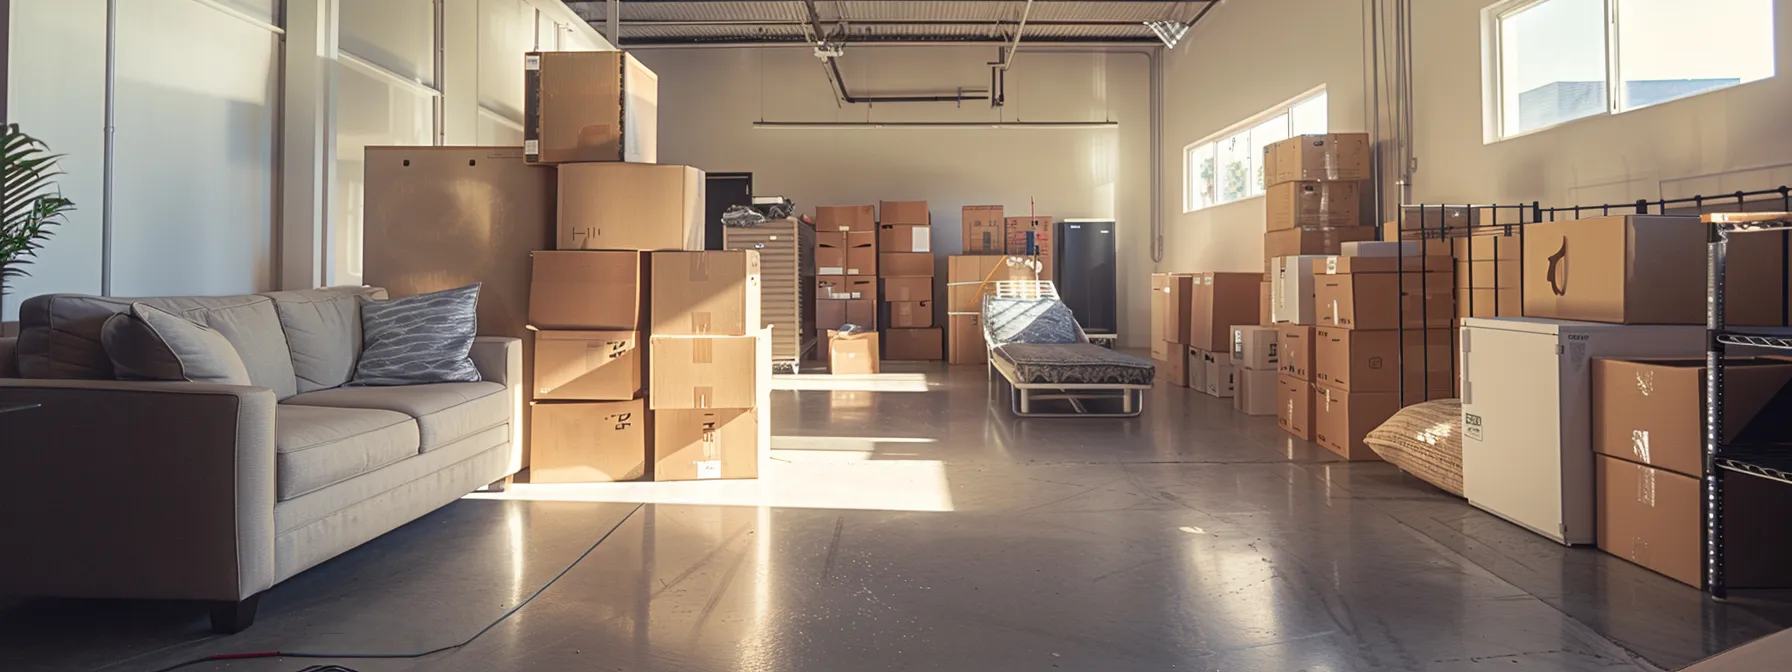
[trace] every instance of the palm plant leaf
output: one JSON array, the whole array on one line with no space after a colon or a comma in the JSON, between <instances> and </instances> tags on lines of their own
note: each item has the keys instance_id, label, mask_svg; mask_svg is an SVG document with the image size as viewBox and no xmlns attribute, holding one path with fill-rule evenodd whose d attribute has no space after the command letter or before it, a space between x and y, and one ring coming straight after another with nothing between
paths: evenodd
<instances>
[{"instance_id":1,"label":"palm plant leaf","mask_svg":"<svg viewBox=\"0 0 1792 672\"><path fill-rule=\"evenodd\" d=\"M29 275L23 267L32 261L53 233L51 227L66 222L66 212L74 210L74 203L61 195L54 179L63 173L56 167L61 155L51 154L45 143L22 132L17 124L8 124L0 141L0 294L4 294L16 279Z\"/></svg>"}]
</instances>

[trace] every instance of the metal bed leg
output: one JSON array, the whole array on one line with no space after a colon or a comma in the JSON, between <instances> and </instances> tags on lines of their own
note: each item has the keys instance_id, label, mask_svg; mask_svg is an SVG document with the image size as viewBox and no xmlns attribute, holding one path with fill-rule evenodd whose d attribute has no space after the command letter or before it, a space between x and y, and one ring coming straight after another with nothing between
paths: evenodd
<instances>
[{"instance_id":1,"label":"metal bed leg","mask_svg":"<svg viewBox=\"0 0 1792 672\"><path fill-rule=\"evenodd\" d=\"M1123 413L1130 415L1134 412L1134 397L1137 392L1136 390L1123 390Z\"/></svg>"},{"instance_id":2,"label":"metal bed leg","mask_svg":"<svg viewBox=\"0 0 1792 672\"><path fill-rule=\"evenodd\" d=\"M1031 414L1030 403L1030 390L1022 388L1015 388L1019 396L1019 402L1022 415Z\"/></svg>"}]
</instances>

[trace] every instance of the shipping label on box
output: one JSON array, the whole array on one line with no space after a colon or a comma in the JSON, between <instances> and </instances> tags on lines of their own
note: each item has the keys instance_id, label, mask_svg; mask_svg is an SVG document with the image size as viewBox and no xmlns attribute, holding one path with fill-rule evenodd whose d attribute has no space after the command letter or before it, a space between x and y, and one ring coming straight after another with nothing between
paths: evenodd
<instances>
[{"instance_id":1,"label":"shipping label on box","mask_svg":"<svg viewBox=\"0 0 1792 672\"><path fill-rule=\"evenodd\" d=\"M918 225L883 224L880 226L879 249L883 252L931 252L931 226Z\"/></svg>"},{"instance_id":2,"label":"shipping label on box","mask_svg":"<svg viewBox=\"0 0 1792 672\"><path fill-rule=\"evenodd\" d=\"M528 324L539 330L636 330L644 326L643 314L646 303L642 294L647 283L649 263L647 255L632 251L536 251L531 254L532 267L528 311Z\"/></svg>"},{"instance_id":3,"label":"shipping label on box","mask_svg":"<svg viewBox=\"0 0 1792 672\"><path fill-rule=\"evenodd\" d=\"M705 246L704 212L705 208L704 171L687 166L612 162L563 164L557 167L557 248L564 250L703 250Z\"/></svg>"},{"instance_id":4,"label":"shipping label on box","mask_svg":"<svg viewBox=\"0 0 1792 672\"><path fill-rule=\"evenodd\" d=\"M531 403L530 446L530 478L533 483L615 482L637 480L645 475L650 452L649 439L650 422L644 400L591 403Z\"/></svg>"},{"instance_id":5,"label":"shipping label on box","mask_svg":"<svg viewBox=\"0 0 1792 672\"><path fill-rule=\"evenodd\" d=\"M876 232L876 217L874 207L870 205L858 205L856 206L817 206L815 217L815 225L818 233L822 231L845 231Z\"/></svg>"},{"instance_id":6,"label":"shipping label on box","mask_svg":"<svg viewBox=\"0 0 1792 672\"><path fill-rule=\"evenodd\" d=\"M763 370L769 370L769 362L759 362L759 340L763 334L748 336L654 336L650 339L649 352L650 406L653 410L678 409L752 408L756 405L758 378Z\"/></svg>"},{"instance_id":7,"label":"shipping label on box","mask_svg":"<svg viewBox=\"0 0 1792 672\"><path fill-rule=\"evenodd\" d=\"M759 414L753 409L686 409L655 411L653 425L655 466L653 481L678 481L720 479L749 479L758 477L761 434Z\"/></svg>"},{"instance_id":8,"label":"shipping label on box","mask_svg":"<svg viewBox=\"0 0 1792 672\"><path fill-rule=\"evenodd\" d=\"M632 400L642 388L642 356L638 347L638 333L631 331L540 331L534 337L534 400Z\"/></svg>"},{"instance_id":9,"label":"shipping label on box","mask_svg":"<svg viewBox=\"0 0 1792 672\"><path fill-rule=\"evenodd\" d=\"M743 251L661 252L652 255L652 335L714 335L743 336L761 329L761 310L760 259L757 251Z\"/></svg>"},{"instance_id":10,"label":"shipping label on box","mask_svg":"<svg viewBox=\"0 0 1792 672\"><path fill-rule=\"evenodd\" d=\"M985 255L1004 254L1006 242L1005 219L1002 206L963 206L961 223L963 236L962 250L965 255Z\"/></svg>"}]
</instances>

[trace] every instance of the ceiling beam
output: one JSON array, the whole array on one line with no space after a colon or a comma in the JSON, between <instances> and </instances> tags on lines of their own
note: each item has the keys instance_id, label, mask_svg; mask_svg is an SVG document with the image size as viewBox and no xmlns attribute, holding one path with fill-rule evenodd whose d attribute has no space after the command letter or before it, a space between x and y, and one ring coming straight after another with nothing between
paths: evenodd
<instances>
[{"instance_id":1,"label":"ceiling beam","mask_svg":"<svg viewBox=\"0 0 1792 672\"><path fill-rule=\"evenodd\" d=\"M629 19L620 21L623 27L727 26L751 27L760 26L798 26L809 25L807 21L789 20L740 20L728 19L706 20L670 19ZM927 19L907 20L895 19L847 20L850 26L979 26L1004 27L1016 25L1017 20L949 20ZM1083 27L1144 27L1144 21L1112 20L1029 20L1028 26Z\"/></svg>"},{"instance_id":2,"label":"ceiling beam","mask_svg":"<svg viewBox=\"0 0 1792 672\"><path fill-rule=\"evenodd\" d=\"M628 48L681 48L776 46L800 46L809 44L803 36L792 35L788 36L669 37L637 38L628 40ZM1010 41L996 38L983 39L960 36L872 36L855 36L852 45L857 46L886 45L1007 45ZM1115 38L1066 37L1029 38L1029 43L1084 46L1161 46L1161 41L1156 36Z\"/></svg>"}]
</instances>

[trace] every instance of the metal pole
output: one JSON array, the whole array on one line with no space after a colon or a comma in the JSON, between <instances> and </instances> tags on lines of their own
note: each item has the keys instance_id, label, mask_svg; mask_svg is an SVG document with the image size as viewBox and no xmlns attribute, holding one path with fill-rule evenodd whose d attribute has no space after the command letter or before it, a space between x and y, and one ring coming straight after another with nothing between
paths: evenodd
<instances>
[{"instance_id":1,"label":"metal pole","mask_svg":"<svg viewBox=\"0 0 1792 672\"><path fill-rule=\"evenodd\" d=\"M116 130L115 119L117 52L117 0L106 0L106 33L104 79L104 104L101 222L101 296L112 296L114 225L113 197L115 180L115 162Z\"/></svg>"},{"instance_id":2,"label":"metal pole","mask_svg":"<svg viewBox=\"0 0 1792 672\"><path fill-rule=\"evenodd\" d=\"M1706 590L1714 597L1721 599L1726 596L1724 561L1724 473L1717 464L1721 438L1724 431L1723 407L1725 374L1724 370L1725 346L1720 337L1725 327L1725 277L1728 235L1718 223L1709 223L1708 228L1706 394L1706 428L1704 458L1704 495L1703 502L1705 555L1704 562Z\"/></svg>"}]
</instances>

